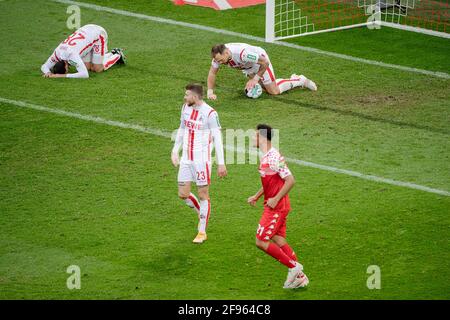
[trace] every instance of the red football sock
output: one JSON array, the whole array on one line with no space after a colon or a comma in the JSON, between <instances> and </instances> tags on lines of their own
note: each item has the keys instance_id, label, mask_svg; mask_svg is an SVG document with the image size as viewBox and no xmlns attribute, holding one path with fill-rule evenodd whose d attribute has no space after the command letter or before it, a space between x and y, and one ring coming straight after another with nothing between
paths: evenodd
<instances>
[{"instance_id":1,"label":"red football sock","mask_svg":"<svg viewBox=\"0 0 450 320\"><path fill-rule=\"evenodd\" d=\"M283 252L294 261L298 261L298 260L295 253L291 247L286 243L286 244L280 247Z\"/></svg>"},{"instance_id":2,"label":"red football sock","mask_svg":"<svg viewBox=\"0 0 450 320\"><path fill-rule=\"evenodd\" d=\"M295 267L295 261L294 261L282 251L280 247L279 247L275 244L271 242L268 247L266 251L266 253L270 255L289 268L291 268Z\"/></svg>"}]
</instances>

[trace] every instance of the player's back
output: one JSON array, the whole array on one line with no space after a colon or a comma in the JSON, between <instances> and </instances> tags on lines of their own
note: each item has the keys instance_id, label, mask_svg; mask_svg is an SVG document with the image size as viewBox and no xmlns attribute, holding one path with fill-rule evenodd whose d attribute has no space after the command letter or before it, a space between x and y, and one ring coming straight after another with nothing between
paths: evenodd
<instances>
[{"instance_id":1,"label":"player's back","mask_svg":"<svg viewBox=\"0 0 450 320\"><path fill-rule=\"evenodd\" d=\"M83 26L77 30L69 36L62 42L58 46L55 51L57 55L61 57L61 59L65 60L65 57L71 54L77 54L83 56L89 53L95 43L102 40L100 36L103 28L97 25L91 24Z\"/></svg>"},{"instance_id":2,"label":"player's back","mask_svg":"<svg viewBox=\"0 0 450 320\"><path fill-rule=\"evenodd\" d=\"M246 69L253 67L257 61L248 61L252 59L246 59L248 55L252 55L250 54L255 53L258 55L266 53L263 48L243 43L229 43L225 45L231 52L232 56L232 62L229 63L230 66L235 68Z\"/></svg>"}]
</instances>

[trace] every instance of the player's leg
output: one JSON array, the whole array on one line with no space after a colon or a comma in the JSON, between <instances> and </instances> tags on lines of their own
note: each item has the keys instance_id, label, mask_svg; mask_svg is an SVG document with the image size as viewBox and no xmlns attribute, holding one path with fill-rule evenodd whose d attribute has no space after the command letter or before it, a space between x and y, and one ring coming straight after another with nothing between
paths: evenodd
<instances>
[{"instance_id":1,"label":"player's leg","mask_svg":"<svg viewBox=\"0 0 450 320\"><path fill-rule=\"evenodd\" d=\"M277 260L281 263L286 266L290 269L294 269L296 266L296 262L294 261L283 252L279 246L269 240L262 240L257 237L256 240L256 246L263 251Z\"/></svg>"},{"instance_id":2,"label":"player's leg","mask_svg":"<svg viewBox=\"0 0 450 320\"><path fill-rule=\"evenodd\" d=\"M178 184L178 194L179 198L183 200L186 204L186 205L192 209L198 214L199 214L199 208L200 210L199 202L196 196L192 193L191 192L191 182L187 182L179 181Z\"/></svg>"},{"instance_id":3,"label":"player's leg","mask_svg":"<svg viewBox=\"0 0 450 320\"><path fill-rule=\"evenodd\" d=\"M283 252L293 260L296 261L298 261L297 257L295 253L291 247L290 247L285 238L277 235L275 235L272 239L273 242L278 245Z\"/></svg>"},{"instance_id":4,"label":"player's leg","mask_svg":"<svg viewBox=\"0 0 450 320\"><path fill-rule=\"evenodd\" d=\"M305 87L313 91L317 90L315 83L302 75L298 76L293 74L290 79L276 79L275 74L273 67L270 62L269 65L261 80L263 86L267 92L272 95L278 95L282 93L297 87Z\"/></svg>"},{"instance_id":5,"label":"player's leg","mask_svg":"<svg viewBox=\"0 0 450 320\"><path fill-rule=\"evenodd\" d=\"M186 204L188 206L194 210L198 215L200 210L199 202L197 198L191 191L191 183L194 179L190 165L186 163L181 162L179 166L178 177L178 194L179 198L183 200Z\"/></svg>"},{"instance_id":6,"label":"player's leg","mask_svg":"<svg viewBox=\"0 0 450 320\"><path fill-rule=\"evenodd\" d=\"M202 243L207 239L206 230L208 223L211 211L211 206L209 194L210 175L211 169L211 162L203 162L201 163L195 163L195 175L199 198L200 205L200 209L198 229L198 233L196 237L193 242L196 243Z\"/></svg>"},{"instance_id":7,"label":"player's leg","mask_svg":"<svg viewBox=\"0 0 450 320\"><path fill-rule=\"evenodd\" d=\"M298 272L293 269L289 269L286 281L285 282L283 288L287 289L291 289L308 286L309 281L308 277L304 274L303 269L303 265L299 263L295 253L289 245L286 240L286 224L287 218L289 211L279 213L279 217L278 218L280 223L277 227L273 237L272 241L278 245L283 252L300 266L300 272Z\"/></svg>"},{"instance_id":8,"label":"player's leg","mask_svg":"<svg viewBox=\"0 0 450 320\"><path fill-rule=\"evenodd\" d=\"M91 71L92 69L92 50L82 57L82 59L88 71Z\"/></svg>"},{"instance_id":9,"label":"player's leg","mask_svg":"<svg viewBox=\"0 0 450 320\"><path fill-rule=\"evenodd\" d=\"M265 208L262 216L259 223L256 235L256 246L260 249L276 259L281 263L290 268L296 267L296 262L286 255L276 243L271 241L273 237L277 232L280 225L282 223L279 218L279 214L273 210Z\"/></svg>"},{"instance_id":10,"label":"player's leg","mask_svg":"<svg viewBox=\"0 0 450 320\"><path fill-rule=\"evenodd\" d=\"M94 46L92 50L93 52L93 71L98 72L106 71L114 65L117 64L125 64L125 57L122 49L116 48L108 52L108 36L106 32L107 31L100 27L99 36L99 41Z\"/></svg>"},{"instance_id":11,"label":"player's leg","mask_svg":"<svg viewBox=\"0 0 450 320\"><path fill-rule=\"evenodd\" d=\"M199 225L198 232L201 233L206 233L206 229L208 224L209 218L210 217L211 207L209 195L209 186L205 185L207 186L198 186L198 191L200 202L200 208Z\"/></svg>"},{"instance_id":12,"label":"player's leg","mask_svg":"<svg viewBox=\"0 0 450 320\"><path fill-rule=\"evenodd\" d=\"M271 241L275 235L279 234L279 230L283 225L285 220L280 216L281 214L270 209L265 208L258 227L256 237L256 246L266 253L274 258L289 268L288 271L288 278L285 284L291 285L301 273L303 267L289 256L279 247L275 241Z\"/></svg>"}]
</instances>

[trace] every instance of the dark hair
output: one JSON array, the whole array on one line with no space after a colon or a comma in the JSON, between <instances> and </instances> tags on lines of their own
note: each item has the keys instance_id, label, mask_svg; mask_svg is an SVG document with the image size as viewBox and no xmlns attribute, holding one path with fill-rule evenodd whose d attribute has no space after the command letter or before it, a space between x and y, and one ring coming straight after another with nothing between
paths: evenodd
<instances>
[{"instance_id":1,"label":"dark hair","mask_svg":"<svg viewBox=\"0 0 450 320\"><path fill-rule=\"evenodd\" d=\"M214 58L218 53L223 54L226 48L227 47L223 44L218 44L214 46L213 46L211 50L211 56Z\"/></svg>"},{"instance_id":2,"label":"dark hair","mask_svg":"<svg viewBox=\"0 0 450 320\"><path fill-rule=\"evenodd\" d=\"M53 66L52 71L55 74L65 74L66 72L66 65L65 61L59 61Z\"/></svg>"},{"instance_id":3,"label":"dark hair","mask_svg":"<svg viewBox=\"0 0 450 320\"><path fill-rule=\"evenodd\" d=\"M271 141L273 134L273 128L270 126L266 124L258 124L257 127L257 129L261 135L265 137L268 141Z\"/></svg>"},{"instance_id":4,"label":"dark hair","mask_svg":"<svg viewBox=\"0 0 450 320\"><path fill-rule=\"evenodd\" d=\"M198 84L190 84L185 87L186 90L189 90L196 94L201 98L203 97L203 89L202 85Z\"/></svg>"}]
</instances>

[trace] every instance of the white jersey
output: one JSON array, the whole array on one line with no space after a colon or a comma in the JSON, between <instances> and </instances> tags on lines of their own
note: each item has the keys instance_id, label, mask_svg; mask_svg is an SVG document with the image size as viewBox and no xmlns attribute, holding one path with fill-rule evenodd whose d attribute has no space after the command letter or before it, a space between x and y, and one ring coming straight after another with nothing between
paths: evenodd
<instances>
[{"instance_id":1,"label":"white jersey","mask_svg":"<svg viewBox=\"0 0 450 320\"><path fill-rule=\"evenodd\" d=\"M205 103L200 106L189 106L186 104L182 107L180 123L180 129L184 130L182 143L183 149L181 161L184 162L210 162L211 160L213 134L212 130L217 129L221 129L217 112L212 107ZM223 153L220 149L221 159L217 159L219 164L223 164Z\"/></svg>"},{"instance_id":2,"label":"white jersey","mask_svg":"<svg viewBox=\"0 0 450 320\"><path fill-rule=\"evenodd\" d=\"M268 58L267 54L263 48L249 45L244 43L229 43L224 45L230 50L232 55L230 60L228 61L228 65L233 68L236 68L242 70L254 69L258 70L259 68L258 59L259 61L260 56L264 56ZM212 67L216 69L220 68L220 64L213 59L212 62Z\"/></svg>"},{"instance_id":3,"label":"white jersey","mask_svg":"<svg viewBox=\"0 0 450 320\"><path fill-rule=\"evenodd\" d=\"M90 24L82 27L76 31L61 43L59 45L41 68L43 73L48 73L55 64L60 61L66 61L77 69L77 73L73 74L67 74L67 77L72 77L76 78L83 77L88 77L88 72L82 58L91 52L95 44L100 44L100 48L105 48L106 32L102 27L96 25Z\"/></svg>"}]
</instances>

